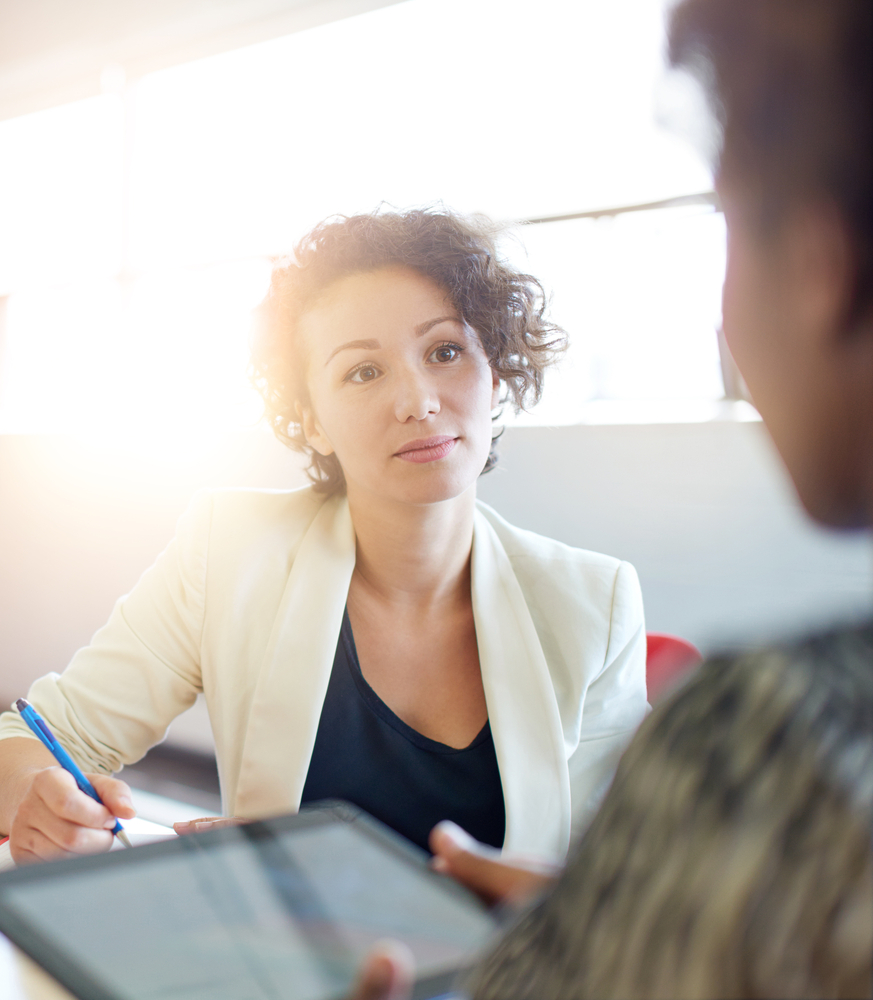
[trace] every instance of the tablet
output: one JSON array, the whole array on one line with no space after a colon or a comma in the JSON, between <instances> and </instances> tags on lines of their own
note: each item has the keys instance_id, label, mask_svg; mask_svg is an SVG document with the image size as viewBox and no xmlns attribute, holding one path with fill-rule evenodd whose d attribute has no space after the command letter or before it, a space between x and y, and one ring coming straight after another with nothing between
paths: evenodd
<instances>
[{"instance_id":1,"label":"tablet","mask_svg":"<svg viewBox=\"0 0 873 1000\"><path fill-rule=\"evenodd\" d=\"M376 941L389 936L406 942L416 958L415 998L443 996L495 929L495 920L471 893L429 869L425 853L368 815L347 803L325 803L295 815L201 833L127 850L21 868L0 875L0 930L80 1000L335 1000L346 997L364 955Z\"/></svg>"}]
</instances>

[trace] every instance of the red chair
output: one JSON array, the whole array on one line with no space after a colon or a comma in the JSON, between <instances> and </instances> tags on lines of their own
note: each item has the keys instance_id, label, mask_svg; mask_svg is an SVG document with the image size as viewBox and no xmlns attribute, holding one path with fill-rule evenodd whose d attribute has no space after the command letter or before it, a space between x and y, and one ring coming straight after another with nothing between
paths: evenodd
<instances>
[{"instance_id":1,"label":"red chair","mask_svg":"<svg viewBox=\"0 0 873 1000\"><path fill-rule=\"evenodd\" d=\"M671 687L683 675L701 663L703 658L700 652L692 643L673 635L657 633L647 633L647 649L646 672L648 696L649 701L653 703Z\"/></svg>"}]
</instances>

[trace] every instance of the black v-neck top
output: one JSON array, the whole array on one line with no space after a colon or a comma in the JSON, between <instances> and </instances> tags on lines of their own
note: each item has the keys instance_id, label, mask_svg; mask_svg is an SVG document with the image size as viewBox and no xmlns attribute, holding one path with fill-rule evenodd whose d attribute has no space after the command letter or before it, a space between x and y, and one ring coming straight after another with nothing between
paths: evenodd
<instances>
[{"instance_id":1,"label":"black v-neck top","mask_svg":"<svg viewBox=\"0 0 873 1000\"><path fill-rule=\"evenodd\" d=\"M505 812L502 788L489 722L468 747L456 749L425 737L403 722L376 694L361 672L347 610L344 617L302 798L301 805L330 797L349 800L427 850L427 837L434 824L450 818L480 841L501 848L505 834Z\"/></svg>"}]
</instances>

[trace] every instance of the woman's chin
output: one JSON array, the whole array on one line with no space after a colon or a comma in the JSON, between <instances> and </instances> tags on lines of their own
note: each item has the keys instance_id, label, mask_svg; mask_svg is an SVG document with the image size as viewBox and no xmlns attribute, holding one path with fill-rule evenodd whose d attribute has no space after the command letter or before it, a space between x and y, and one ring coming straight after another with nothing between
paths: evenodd
<instances>
[{"instance_id":1,"label":"woman's chin","mask_svg":"<svg viewBox=\"0 0 873 1000\"><path fill-rule=\"evenodd\" d=\"M466 481L455 483L441 483L421 484L403 491L397 498L401 502L416 506L427 506L451 502L460 498L476 488L474 483Z\"/></svg>"},{"instance_id":2,"label":"woman's chin","mask_svg":"<svg viewBox=\"0 0 873 1000\"><path fill-rule=\"evenodd\" d=\"M353 506L368 496L367 503L405 504L416 506L426 506L450 502L474 490L479 474L473 475L467 470L449 469L442 463L414 464L410 463L402 470L390 470L367 488L359 489L353 481L347 481L349 499Z\"/></svg>"}]
</instances>

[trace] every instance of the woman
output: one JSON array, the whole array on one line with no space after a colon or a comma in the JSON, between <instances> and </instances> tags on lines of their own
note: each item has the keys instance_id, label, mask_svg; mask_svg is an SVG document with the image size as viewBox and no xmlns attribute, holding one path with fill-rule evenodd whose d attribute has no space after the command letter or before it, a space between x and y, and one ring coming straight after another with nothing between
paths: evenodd
<instances>
[{"instance_id":1,"label":"woman","mask_svg":"<svg viewBox=\"0 0 873 1000\"><path fill-rule=\"evenodd\" d=\"M275 269L254 370L276 433L311 456L312 488L292 492L218 491L199 497L181 522L177 538L63 675L38 680L28 696L83 767L102 776L140 758L202 689L210 711L226 813L247 818L294 810L303 802L337 794L356 802L423 846L433 823L448 816L507 853L559 860L604 793L620 752L646 711L643 620L638 585L631 566L514 528L474 499L477 477L494 463L491 414L504 396L517 406L539 397L543 369L560 345L561 333L544 321L539 283L501 263L486 231L445 212L417 211L359 216L321 225L297 246L294 261ZM10 832L15 860L107 847L106 812L74 792L13 716L0 729L0 828ZM97 787L111 812L125 818L124 785L103 777Z\"/></svg>"}]
</instances>

